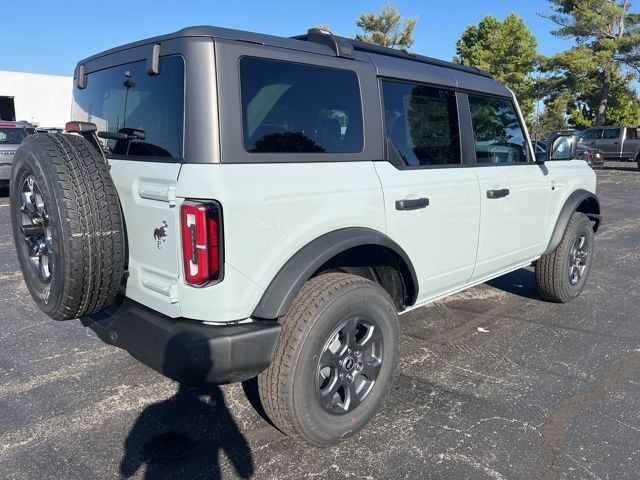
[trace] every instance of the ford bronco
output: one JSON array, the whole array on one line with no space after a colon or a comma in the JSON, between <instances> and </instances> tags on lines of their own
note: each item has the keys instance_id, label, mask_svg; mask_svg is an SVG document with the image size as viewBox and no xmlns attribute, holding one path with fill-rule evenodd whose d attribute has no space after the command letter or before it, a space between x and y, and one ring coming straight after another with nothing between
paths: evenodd
<instances>
[{"instance_id":1,"label":"ford bronco","mask_svg":"<svg viewBox=\"0 0 640 480\"><path fill-rule=\"evenodd\" d=\"M376 414L389 390L399 356L399 314L533 263L541 297L562 303L576 298L584 288L593 261L594 235L601 221L595 174L584 161L575 159L577 136L561 135L550 139L545 153L535 154L514 94L481 70L339 37L317 28L292 39L211 27L195 27L112 49L80 61L74 71L73 116L64 134L35 134L24 140L12 167L11 205L14 239L25 282L39 308L55 320L79 319L105 341L126 350L150 367L184 384L240 382L257 376L261 400L272 422L285 433L317 445L329 445L358 432Z\"/></svg>"}]
</instances>

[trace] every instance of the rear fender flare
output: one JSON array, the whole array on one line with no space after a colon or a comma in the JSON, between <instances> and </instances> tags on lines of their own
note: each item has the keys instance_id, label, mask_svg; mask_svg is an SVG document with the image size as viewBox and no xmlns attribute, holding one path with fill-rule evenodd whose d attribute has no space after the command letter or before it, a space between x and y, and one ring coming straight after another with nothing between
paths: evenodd
<instances>
[{"instance_id":1,"label":"rear fender flare","mask_svg":"<svg viewBox=\"0 0 640 480\"><path fill-rule=\"evenodd\" d=\"M393 251L402 259L410 273L414 288L411 297L407 299L407 305L412 305L417 298L418 284L415 270L406 252L394 241L379 231L362 227L351 227L334 231L323 235L310 242L289 259L274 277L262 296L252 314L252 318L274 319L284 316L288 311L293 301L305 282L322 266L333 257L354 247L369 245L383 246Z\"/></svg>"}]
</instances>

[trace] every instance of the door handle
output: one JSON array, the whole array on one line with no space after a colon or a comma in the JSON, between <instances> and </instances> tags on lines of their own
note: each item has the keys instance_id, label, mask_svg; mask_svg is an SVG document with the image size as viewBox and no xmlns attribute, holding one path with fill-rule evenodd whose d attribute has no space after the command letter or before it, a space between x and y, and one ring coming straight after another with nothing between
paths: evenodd
<instances>
[{"instance_id":1,"label":"door handle","mask_svg":"<svg viewBox=\"0 0 640 480\"><path fill-rule=\"evenodd\" d=\"M488 199L493 199L502 198L508 196L510 193L509 189L504 189L488 190L486 193Z\"/></svg>"},{"instance_id":2,"label":"door handle","mask_svg":"<svg viewBox=\"0 0 640 480\"><path fill-rule=\"evenodd\" d=\"M395 202L395 206L396 210L414 210L424 208L429 206L429 198L420 198L418 199L409 199L399 200Z\"/></svg>"}]
</instances>

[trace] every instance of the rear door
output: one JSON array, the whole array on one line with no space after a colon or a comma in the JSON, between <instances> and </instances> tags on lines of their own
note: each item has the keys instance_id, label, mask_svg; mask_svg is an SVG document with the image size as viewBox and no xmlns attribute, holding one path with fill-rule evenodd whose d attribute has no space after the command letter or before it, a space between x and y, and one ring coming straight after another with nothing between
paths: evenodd
<instances>
[{"instance_id":1,"label":"rear door","mask_svg":"<svg viewBox=\"0 0 640 480\"><path fill-rule=\"evenodd\" d=\"M631 159L635 158L640 148L640 140L638 137L638 129L633 127L625 127L625 137L623 141L623 146L622 157Z\"/></svg>"},{"instance_id":2,"label":"rear door","mask_svg":"<svg viewBox=\"0 0 640 480\"><path fill-rule=\"evenodd\" d=\"M603 151L603 156L607 158L620 158L622 153L622 128L605 128L602 132L602 137L597 142L597 148Z\"/></svg>"},{"instance_id":3,"label":"rear door","mask_svg":"<svg viewBox=\"0 0 640 480\"><path fill-rule=\"evenodd\" d=\"M148 74L144 55L132 58L111 58L108 68L90 68L86 78L86 88L74 88L73 120L94 122L111 167L111 174L117 188L124 215L128 250L128 274L124 291L128 297L161 312L174 317L180 315L177 296L177 284L179 276L179 218L176 207L175 188L183 157L185 62L182 56L174 54L160 56L160 75Z\"/></svg>"},{"instance_id":4,"label":"rear door","mask_svg":"<svg viewBox=\"0 0 640 480\"><path fill-rule=\"evenodd\" d=\"M473 271L476 253L480 215L478 182L472 168L465 168L461 149L457 94L452 90L413 83L383 79L381 81L389 162L376 162L375 167L383 187L388 235L403 247L413 261L420 282L418 302L444 294L467 283Z\"/></svg>"},{"instance_id":5,"label":"rear door","mask_svg":"<svg viewBox=\"0 0 640 480\"><path fill-rule=\"evenodd\" d=\"M534 163L524 127L514 103L511 99L490 97L477 94L469 94L468 98L475 144L477 165L474 169L479 181L481 210L481 217L476 268L473 274L473 281L493 276L520 264L530 261L544 250L542 243L547 229L552 186L547 169Z\"/></svg>"}]
</instances>

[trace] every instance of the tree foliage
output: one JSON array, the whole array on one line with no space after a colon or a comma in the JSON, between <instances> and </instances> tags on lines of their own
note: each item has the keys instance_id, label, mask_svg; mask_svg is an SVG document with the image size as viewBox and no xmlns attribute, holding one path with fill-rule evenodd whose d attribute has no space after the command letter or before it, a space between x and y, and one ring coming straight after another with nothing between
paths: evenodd
<instances>
[{"instance_id":1,"label":"tree foliage","mask_svg":"<svg viewBox=\"0 0 640 480\"><path fill-rule=\"evenodd\" d=\"M413 33L419 17L403 17L394 5L387 2L379 13L371 12L361 14L355 24L363 30L363 34L359 34L354 37L358 40L388 47L409 48L414 42Z\"/></svg>"},{"instance_id":2,"label":"tree foliage","mask_svg":"<svg viewBox=\"0 0 640 480\"><path fill-rule=\"evenodd\" d=\"M637 94L627 86L640 70L640 15L630 12L631 0L550 0L552 12L544 16L556 24L557 28L553 33L557 36L575 41L575 46L552 57L545 62L545 69L556 76L551 80L561 89L574 95L576 101L571 112L572 123L577 126L601 125L618 120L632 120L639 115L634 110L638 104Z\"/></svg>"},{"instance_id":3,"label":"tree foliage","mask_svg":"<svg viewBox=\"0 0 640 480\"><path fill-rule=\"evenodd\" d=\"M567 119L568 99L564 96L555 96L557 97L547 99L543 113L537 118L533 125L533 129L537 137L540 138L546 137L550 132L558 130L565 130L568 126Z\"/></svg>"},{"instance_id":4,"label":"tree foliage","mask_svg":"<svg viewBox=\"0 0 640 480\"><path fill-rule=\"evenodd\" d=\"M465 65L478 67L487 70L498 80L505 84L514 91L526 116L530 116L533 111L535 99L534 82L531 75L535 68L538 57L537 52L537 41L535 37L527 27L523 19L514 14L510 14L501 21L493 16L485 16L478 25L471 25L464 31L456 45L456 53L455 62Z\"/></svg>"}]
</instances>

